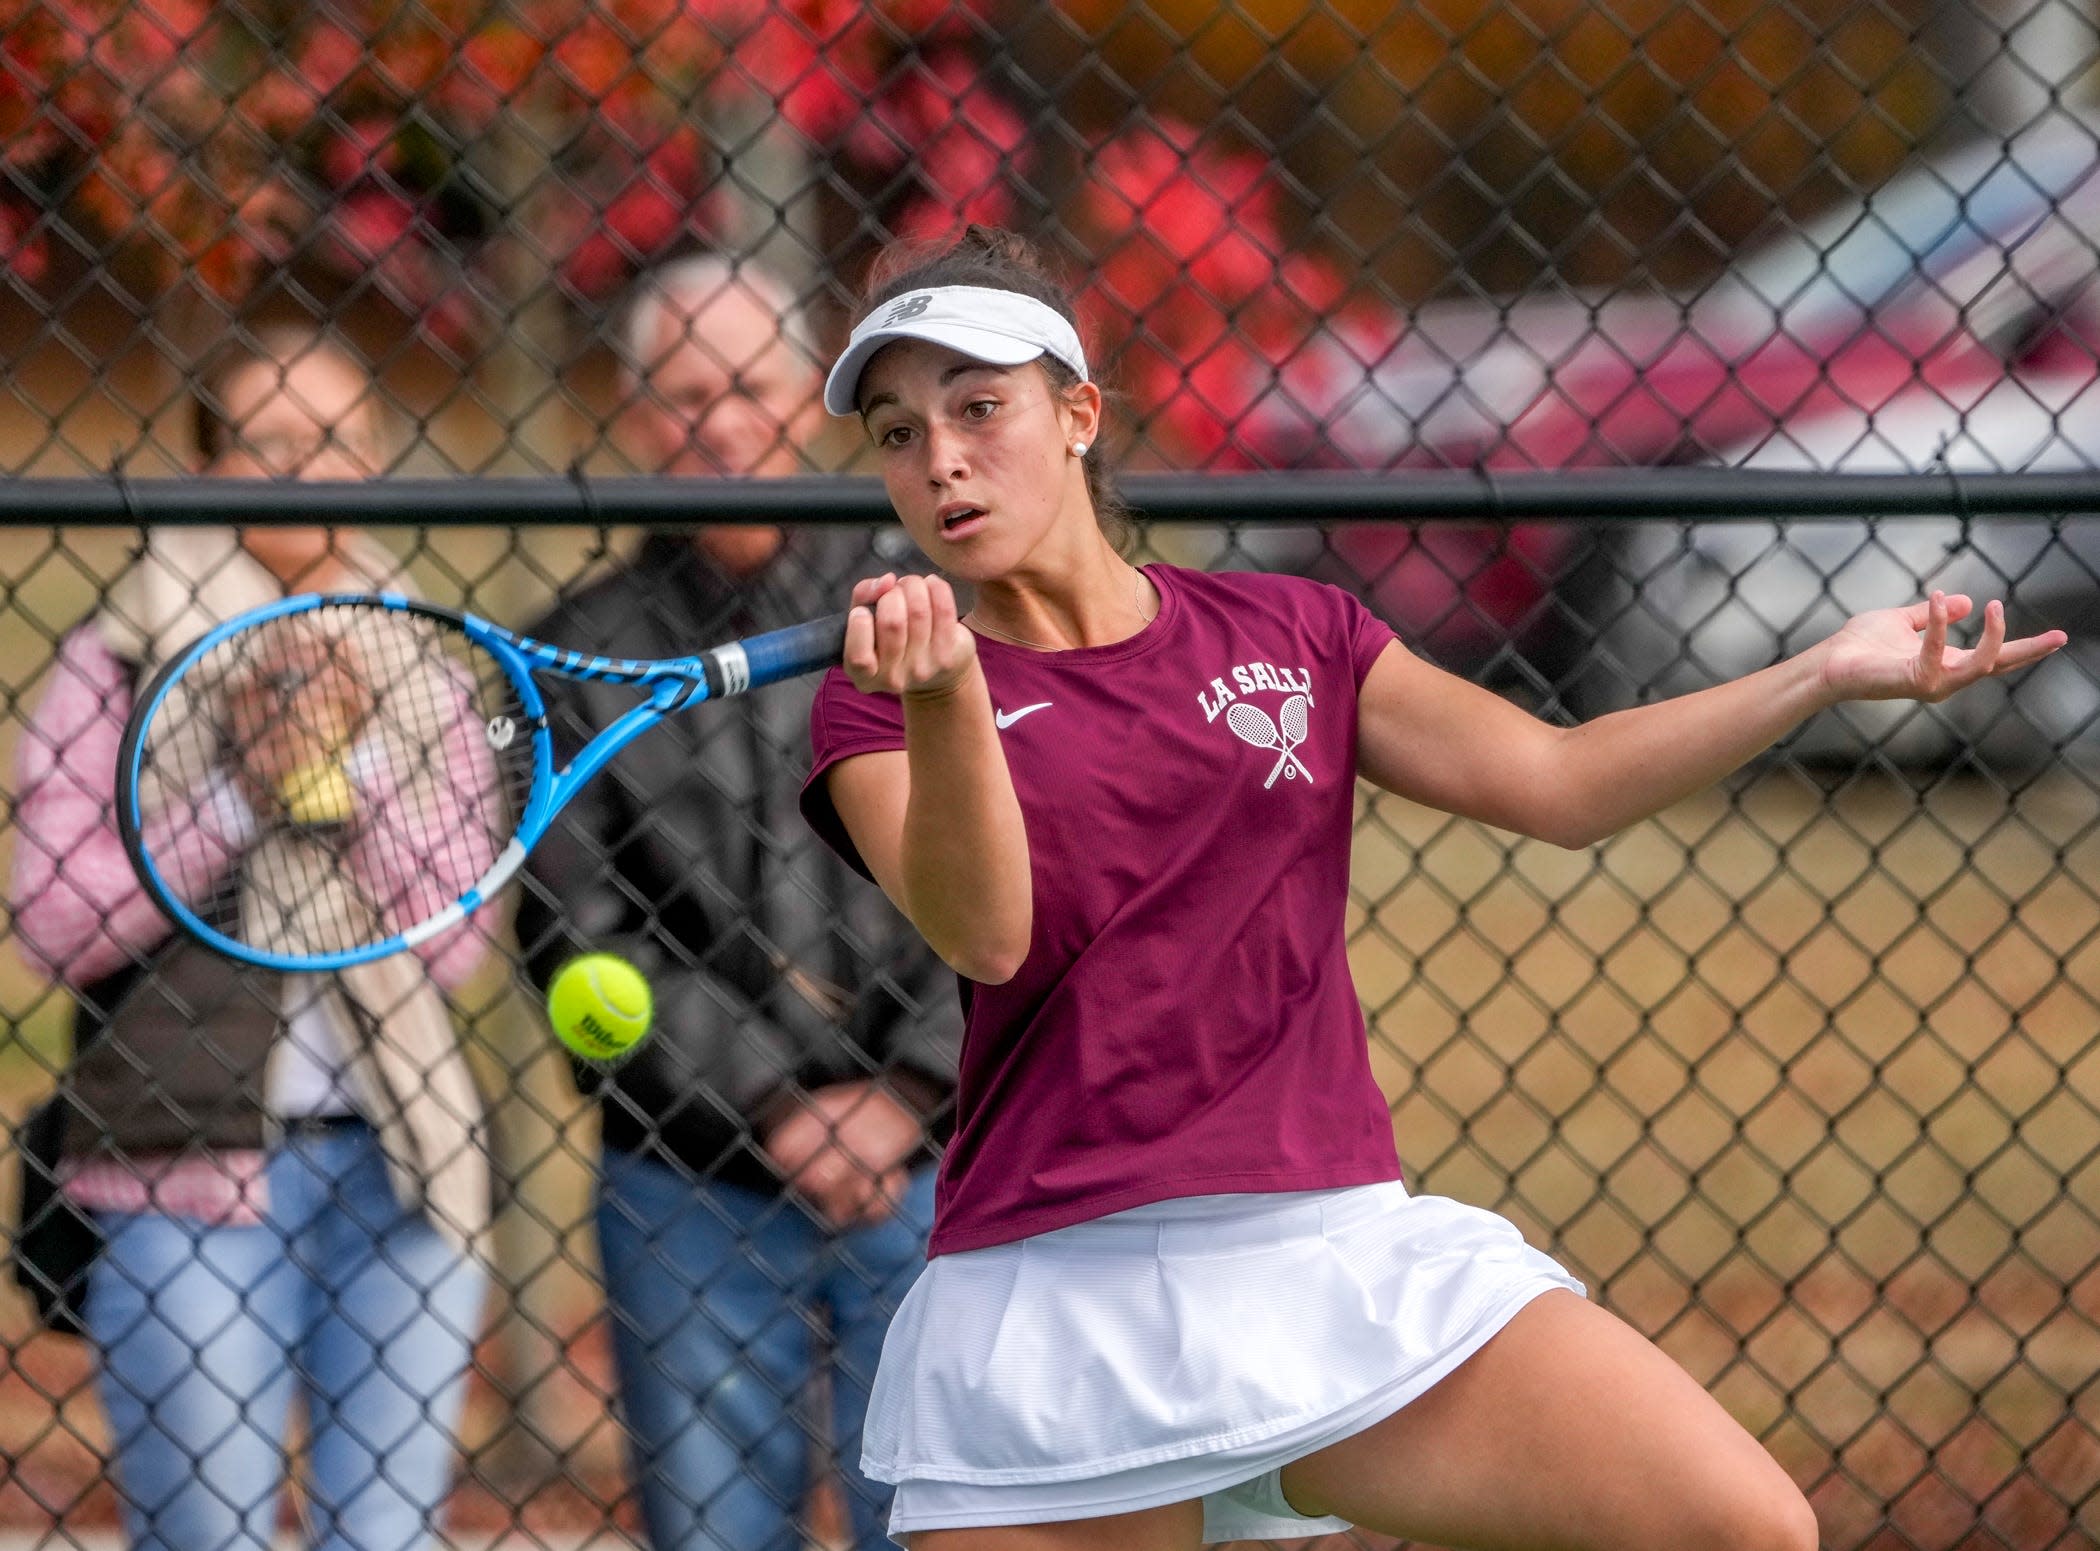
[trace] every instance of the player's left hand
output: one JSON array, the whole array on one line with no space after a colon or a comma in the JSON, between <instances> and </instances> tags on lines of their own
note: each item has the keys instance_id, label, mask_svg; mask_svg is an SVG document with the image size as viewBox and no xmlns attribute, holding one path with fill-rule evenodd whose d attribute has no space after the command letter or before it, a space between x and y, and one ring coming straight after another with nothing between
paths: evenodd
<instances>
[{"instance_id":1,"label":"player's left hand","mask_svg":"<svg viewBox=\"0 0 2100 1551\"><path fill-rule=\"evenodd\" d=\"M1993 599L1985 606L1982 633L1973 649L1948 645L1949 627L1970 617L1975 607L1969 596L1935 591L1928 601L1856 615L1817 648L1823 653L1822 679L1830 700L1913 699L1934 704L1982 678L2006 674L2035 663L2065 645L2069 637L2061 629L2008 641L2003 603Z\"/></svg>"},{"instance_id":2,"label":"player's left hand","mask_svg":"<svg viewBox=\"0 0 2100 1551\"><path fill-rule=\"evenodd\" d=\"M837 1229L887 1220L901 1200L907 1179L903 1164L925 1139L922 1121L881 1082L872 1079L830 1085L810 1092L764 1139L766 1152L794 1190L807 1199Z\"/></svg>"}]
</instances>

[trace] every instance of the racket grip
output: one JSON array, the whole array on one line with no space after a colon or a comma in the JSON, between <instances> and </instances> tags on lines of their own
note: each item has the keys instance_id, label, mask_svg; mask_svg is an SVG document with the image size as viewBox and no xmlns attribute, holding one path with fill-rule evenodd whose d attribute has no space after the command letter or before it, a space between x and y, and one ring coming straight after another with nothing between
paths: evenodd
<instances>
[{"instance_id":1,"label":"racket grip","mask_svg":"<svg viewBox=\"0 0 2100 1551\"><path fill-rule=\"evenodd\" d=\"M847 616L841 613L744 639L709 653L722 675L726 693L732 694L821 670L839 663L843 654Z\"/></svg>"}]
</instances>

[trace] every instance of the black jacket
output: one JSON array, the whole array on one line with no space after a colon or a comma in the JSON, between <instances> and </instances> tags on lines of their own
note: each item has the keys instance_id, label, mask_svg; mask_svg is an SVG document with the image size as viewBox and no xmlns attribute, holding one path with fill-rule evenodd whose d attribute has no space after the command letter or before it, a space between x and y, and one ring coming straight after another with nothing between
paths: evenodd
<instances>
[{"instance_id":1,"label":"black jacket","mask_svg":"<svg viewBox=\"0 0 2100 1551\"><path fill-rule=\"evenodd\" d=\"M807 770L813 676L691 712L644 735L583 789L531 856L517 927L531 977L543 988L563 962L583 951L612 951L633 960L652 984L656 1027L632 1055L610 1069L578 1064L578 1082L601 1096L605 1145L630 1152L655 1152L715 1178L771 1190L780 1184L757 1144L802 1091L879 1073L940 1132L955 1079L962 1023L954 979L882 895L843 866L799 818L796 795ZM619 571L561 604L529 632L551 644L630 659L674 656L842 608L853 578L896 566L871 554L867 534L802 530L758 577L734 589L685 536L656 535ZM594 682L550 685L549 707L558 765L639 698L633 690Z\"/></svg>"}]
</instances>

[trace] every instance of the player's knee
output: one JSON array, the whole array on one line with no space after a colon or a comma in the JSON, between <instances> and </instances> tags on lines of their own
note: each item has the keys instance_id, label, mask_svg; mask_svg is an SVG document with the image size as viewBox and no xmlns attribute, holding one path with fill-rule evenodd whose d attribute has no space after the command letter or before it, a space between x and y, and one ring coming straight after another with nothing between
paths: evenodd
<instances>
[{"instance_id":1,"label":"player's knee","mask_svg":"<svg viewBox=\"0 0 2100 1551\"><path fill-rule=\"evenodd\" d=\"M1819 1527L1813 1511L1806 1498L1788 1482L1783 1489L1765 1491L1745 1497L1732 1506L1726 1521L1710 1544L1727 1547L1727 1551L1815 1551L1819 1544Z\"/></svg>"},{"instance_id":2,"label":"player's knee","mask_svg":"<svg viewBox=\"0 0 2100 1551\"><path fill-rule=\"evenodd\" d=\"M1796 1490L1787 1495L1784 1505L1786 1520L1783 1536L1778 1542L1792 1551L1816 1551L1820 1544L1820 1527L1813 1507L1803 1494Z\"/></svg>"}]
</instances>

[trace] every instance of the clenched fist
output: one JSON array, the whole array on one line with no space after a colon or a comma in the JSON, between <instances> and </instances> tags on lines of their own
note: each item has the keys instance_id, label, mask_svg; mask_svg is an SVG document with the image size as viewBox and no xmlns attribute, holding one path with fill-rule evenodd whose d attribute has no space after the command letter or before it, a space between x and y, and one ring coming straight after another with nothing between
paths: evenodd
<instances>
[{"instance_id":1,"label":"clenched fist","mask_svg":"<svg viewBox=\"0 0 2100 1551\"><path fill-rule=\"evenodd\" d=\"M842 665L861 692L886 692L906 698L940 698L965 681L977 656L974 633L960 623L952 587L940 577L888 574L855 584Z\"/></svg>"}]
</instances>

